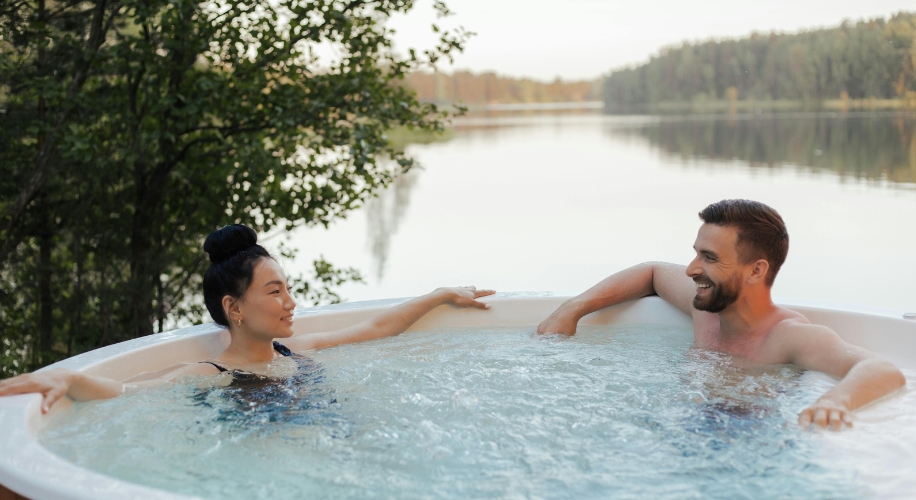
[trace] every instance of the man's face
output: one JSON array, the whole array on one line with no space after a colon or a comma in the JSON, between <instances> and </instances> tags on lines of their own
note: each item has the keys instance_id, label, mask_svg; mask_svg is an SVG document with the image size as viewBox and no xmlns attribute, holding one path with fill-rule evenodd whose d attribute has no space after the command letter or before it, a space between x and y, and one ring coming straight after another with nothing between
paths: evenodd
<instances>
[{"instance_id":1,"label":"man's face","mask_svg":"<svg viewBox=\"0 0 916 500\"><path fill-rule=\"evenodd\" d=\"M687 273L697 284L696 295L693 302L695 308L702 311L717 313L725 309L737 300L743 287L743 276L744 266L740 263L737 248L737 232L734 228L712 224L703 224L700 229L694 247L697 255L687 268Z\"/></svg>"}]
</instances>

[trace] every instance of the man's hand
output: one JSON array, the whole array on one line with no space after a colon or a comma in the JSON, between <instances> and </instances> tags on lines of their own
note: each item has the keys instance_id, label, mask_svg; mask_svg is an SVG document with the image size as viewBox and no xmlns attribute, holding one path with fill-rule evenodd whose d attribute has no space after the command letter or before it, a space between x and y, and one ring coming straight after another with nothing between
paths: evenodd
<instances>
[{"instance_id":1,"label":"man's hand","mask_svg":"<svg viewBox=\"0 0 916 500\"><path fill-rule=\"evenodd\" d=\"M577 329L577 325L580 317L570 310L569 304L564 304L556 310L547 318L538 325L537 333L544 334L550 334L555 333L569 335L574 335Z\"/></svg>"},{"instance_id":2,"label":"man's hand","mask_svg":"<svg viewBox=\"0 0 916 500\"><path fill-rule=\"evenodd\" d=\"M799 415L798 423L805 428L812 424L820 428L828 428L834 431L838 431L846 427L853 427L851 411L843 404L828 400L820 400L813 405L803 410Z\"/></svg>"},{"instance_id":3,"label":"man's hand","mask_svg":"<svg viewBox=\"0 0 916 500\"><path fill-rule=\"evenodd\" d=\"M840 379L838 383L818 399L816 403L799 414L799 424L806 426L813 424L818 427L836 430L852 426L851 412L875 400L893 393L906 385L906 379L900 370L890 362L860 347L849 344L842 340L837 333L825 326L811 324L804 320L789 320L778 323L771 332L774 345L783 351L785 360L804 370L815 370Z\"/></svg>"}]
</instances>

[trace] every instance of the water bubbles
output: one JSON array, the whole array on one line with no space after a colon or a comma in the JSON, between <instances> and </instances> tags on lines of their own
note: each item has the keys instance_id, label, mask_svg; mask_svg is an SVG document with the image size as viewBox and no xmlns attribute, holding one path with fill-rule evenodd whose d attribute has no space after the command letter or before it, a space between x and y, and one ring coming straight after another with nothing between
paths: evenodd
<instances>
[{"instance_id":1,"label":"water bubbles","mask_svg":"<svg viewBox=\"0 0 916 500\"><path fill-rule=\"evenodd\" d=\"M638 388L630 388L623 396L623 401L633 408L642 408L646 406L648 402L648 397L645 390Z\"/></svg>"},{"instance_id":2,"label":"water bubbles","mask_svg":"<svg viewBox=\"0 0 916 500\"><path fill-rule=\"evenodd\" d=\"M403 395L400 398L401 403L407 403L422 406L430 406L435 405L435 402L431 400L427 397L422 394L418 393L413 393L415 394Z\"/></svg>"},{"instance_id":3,"label":"water bubbles","mask_svg":"<svg viewBox=\"0 0 916 500\"><path fill-rule=\"evenodd\" d=\"M575 337L532 338L529 330L460 330L421 332L315 352L315 358L325 369L325 378L308 387L305 394L329 394L288 422L271 421L277 414L246 409L246 418L226 418L226 390L215 389L202 396L196 387L179 385L98 403L76 404L70 415L46 428L41 440L61 456L105 474L189 495L226 498L380 497L387 498L621 498L854 497L863 490L849 476L825 467L833 456L819 457L812 435L799 432L791 422L797 408L834 382L815 378L799 385L797 372L783 368L757 372L733 366L728 356L690 348L690 330L632 324L624 327L582 327Z\"/></svg>"},{"instance_id":4,"label":"water bubbles","mask_svg":"<svg viewBox=\"0 0 916 500\"><path fill-rule=\"evenodd\" d=\"M466 389L460 389L453 394L452 399L453 402L456 407L467 409L476 409L479 405L479 400Z\"/></svg>"},{"instance_id":5,"label":"water bubbles","mask_svg":"<svg viewBox=\"0 0 916 500\"><path fill-rule=\"evenodd\" d=\"M689 390L680 394L680 401L685 403L700 404L709 400L706 395L699 391L693 390Z\"/></svg>"}]
</instances>

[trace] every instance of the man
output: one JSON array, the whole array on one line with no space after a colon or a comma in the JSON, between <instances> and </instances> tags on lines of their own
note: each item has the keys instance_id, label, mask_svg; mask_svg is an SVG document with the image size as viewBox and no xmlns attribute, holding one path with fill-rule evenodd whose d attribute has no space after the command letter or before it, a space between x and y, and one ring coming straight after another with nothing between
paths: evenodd
<instances>
[{"instance_id":1,"label":"man","mask_svg":"<svg viewBox=\"0 0 916 500\"><path fill-rule=\"evenodd\" d=\"M578 321L587 314L612 305L656 294L693 318L695 344L699 347L726 353L754 364L793 364L805 370L818 370L842 380L799 415L799 423L805 427L811 424L836 430L852 425L851 411L904 386L905 378L894 365L866 350L846 343L831 329L810 323L803 315L775 305L771 298L771 286L788 252L788 234L782 219L776 211L763 203L746 200L724 200L707 207L698 214L703 222L694 245L696 256L688 266L653 262L641 264L612 275L583 293L567 301L538 326L538 333L575 334Z\"/></svg>"}]
</instances>

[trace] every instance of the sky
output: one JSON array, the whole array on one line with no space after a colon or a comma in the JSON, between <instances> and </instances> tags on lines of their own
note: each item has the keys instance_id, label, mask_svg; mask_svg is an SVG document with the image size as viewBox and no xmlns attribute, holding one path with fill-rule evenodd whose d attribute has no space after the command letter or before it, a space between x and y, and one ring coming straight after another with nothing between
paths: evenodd
<instances>
[{"instance_id":1,"label":"sky","mask_svg":"<svg viewBox=\"0 0 916 500\"><path fill-rule=\"evenodd\" d=\"M593 79L609 73L612 69L644 63L662 47L713 38L738 38L754 32L796 32L800 30L837 26L843 21L887 17L902 10L916 10L916 1L865 0L835 0L831 2L803 0L734 1L712 0L675 1L669 0L447 0L446 4L455 15L437 20L432 0L418 0L413 10L405 15L397 15L388 22L397 32L394 42L399 49L432 47L437 39L430 26L435 22L441 27L461 26L477 34L469 42L465 52L457 56L453 66L439 67L445 71L470 70L475 72L494 71L502 75L548 80L560 77L565 80Z\"/></svg>"}]
</instances>

